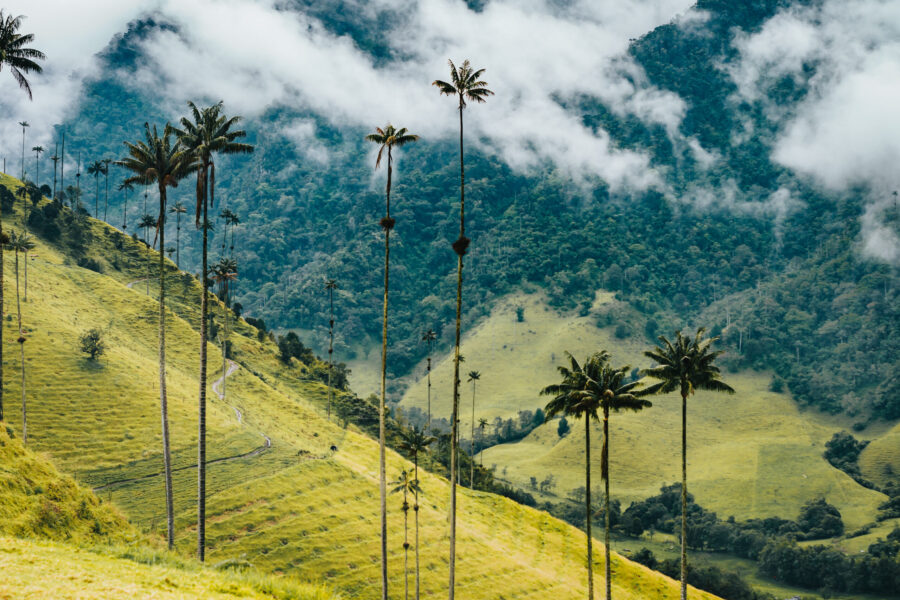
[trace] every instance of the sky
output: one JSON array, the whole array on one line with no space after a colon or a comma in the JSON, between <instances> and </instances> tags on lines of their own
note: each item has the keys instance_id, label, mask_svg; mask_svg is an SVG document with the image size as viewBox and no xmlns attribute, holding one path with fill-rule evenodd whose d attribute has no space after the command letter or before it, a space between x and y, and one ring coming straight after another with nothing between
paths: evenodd
<instances>
[{"instance_id":1,"label":"sky","mask_svg":"<svg viewBox=\"0 0 900 600\"><path fill-rule=\"evenodd\" d=\"M76 111L81 82L97 70L93 57L134 19L149 13L179 25L179 33L162 30L145 42L146 65L132 82L160 93L176 115L187 98L211 101L224 99L229 110L251 119L268 108L284 106L315 113L335 124L369 128L389 121L427 138L452 137L456 131L455 101L438 95L430 81L448 78L447 58L471 57L496 95L485 104L466 109L467 139L521 171L552 165L577 183L603 178L614 190L631 191L665 186L643 152L613 147L605 132L590 129L558 102L586 95L601 99L613 112L663 125L675 145L711 166L719 157L678 131L688 104L674 93L654 88L626 53L629 41L671 20L702 23L703 15L691 10L692 0L570 0L491 0L480 13L470 11L461 0L350 0L363 15L392 10L397 17L385 37L399 58L380 65L345 37L336 37L304 13L281 10L280 0L112 0L11 0L6 10L28 16L21 30L35 33L35 46L47 53L44 75L33 75L34 102L17 91L9 73L0 73L0 109L12 117L0 122L0 151L14 174L21 160L21 120L30 122L26 150L39 143L49 148L51 126ZM735 101L760 102L778 130L771 158L824 189L841 192L863 182L873 187L864 225L863 251L889 262L900 259L900 244L881 218L889 192L900 187L896 166L900 160L900 2L889 0L825 0L815 7L783 9L752 35L739 33L732 39L739 60L722 67L738 86ZM794 106L777 106L766 100L766 93L781 77L805 78L808 65L816 66L805 100ZM281 124L285 135L314 160L328 161L328 149L317 142L315 121L300 119ZM784 189L765 201L777 220L796 205ZM698 190L690 199L700 207L741 190Z\"/></svg>"}]
</instances>

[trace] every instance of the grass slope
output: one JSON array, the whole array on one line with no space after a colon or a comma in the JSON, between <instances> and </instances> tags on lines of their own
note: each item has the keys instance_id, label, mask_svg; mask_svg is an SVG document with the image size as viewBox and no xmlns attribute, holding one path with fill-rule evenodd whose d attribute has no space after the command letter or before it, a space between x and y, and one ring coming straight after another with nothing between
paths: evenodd
<instances>
[{"instance_id":1,"label":"grass slope","mask_svg":"<svg viewBox=\"0 0 900 600\"><path fill-rule=\"evenodd\" d=\"M768 391L769 376L765 373L745 372L724 375L739 393L732 397L700 393L689 401L689 474L691 489L698 502L724 516L743 518L772 516L795 517L804 501L822 495L839 508L849 528L873 521L883 495L864 488L823 460L824 443L837 431L850 427L849 420L800 411L788 395ZM540 296L511 296L463 340L464 370L482 370L478 388L476 418L513 417L518 410L542 407L547 401L537 393L543 386L558 381L557 365L562 363L567 349L581 361L588 353L603 348L610 350L615 364L646 365L641 353L650 345L638 338L616 339L611 328L598 328L596 314L579 317L559 314L547 308ZM624 503L654 495L662 484L680 480L680 399L676 395L653 398L654 406L640 414L614 414L611 420L611 493ZM560 496L583 484L583 425L571 423L572 433L560 440L555 421L540 427L520 442L493 447L484 452L484 465L495 465L511 482L526 488L532 475L540 481L551 472L556 478ZM453 360L444 356L433 372L432 408L437 415L448 414ZM401 405L425 407L424 380L420 378L406 392ZM471 387L462 396L462 432L470 431ZM598 294L594 310L614 302L609 295ZM525 307L525 323L516 323L515 306ZM592 428L599 450L600 427ZM592 457L599 474L599 451Z\"/></svg>"},{"instance_id":2,"label":"grass slope","mask_svg":"<svg viewBox=\"0 0 900 600\"><path fill-rule=\"evenodd\" d=\"M304 364L281 365L270 342L258 342L253 328L238 320L233 337L235 357L241 368L227 379L227 404L210 394L209 438L211 459L239 455L259 449L259 453L211 464L208 471L209 560L245 559L260 569L324 581L355 596L372 596L377 588L378 554L377 443L356 431L343 429L323 417L324 385L302 379ZM106 486L100 491L141 528L158 533L164 526L163 492L156 383L156 323L153 285L147 297L142 284L130 290L122 284L139 278L152 254L105 226L92 221L94 236L87 252L104 263L106 275L79 268L59 250L41 242L29 262L29 300L24 306L27 340L31 445L91 486ZM467 598L536 598L582 596L586 584L582 557L585 541L582 532L544 514L492 495L463 490L460 499L458 586ZM185 277L173 277L171 310L167 323L172 443L176 471L174 477L178 548L187 554L194 546L196 474L192 466L196 450L197 285ZM446 586L448 485L443 479L423 473L422 524L423 594L434 595ZM678 585L659 574L614 555L615 588L619 599L675 597ZM18 428L13 408L18 398L18 351L13 323L6 321L4 380L10 427ZM402 499L390 498L390 575L395 595L402 587ZM98 366L86 361L78 352L77 336L89 327L102 327L109 350ZM394 478L411 463L389 452L389 477ZM12 290L12 256L6 255L6 291ZM602 572L602 547L599 543L594 558L597 574ZM210 346L211 370L221 363L221 354ZM262 446L263 435L271 440L271 447ZM713 598L698 591L696 598Z\"/></svg>"}]
</instances>

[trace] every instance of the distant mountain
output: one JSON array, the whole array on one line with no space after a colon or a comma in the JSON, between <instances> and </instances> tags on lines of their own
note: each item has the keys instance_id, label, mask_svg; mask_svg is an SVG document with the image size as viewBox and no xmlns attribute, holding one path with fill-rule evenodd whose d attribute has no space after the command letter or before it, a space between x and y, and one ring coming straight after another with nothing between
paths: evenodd
<instances>
[{"instance_id":1,"label":"distant mountain","mask_svg":"<svg viewBox=\"0 0 900 600\"><path fill-rule=\"evenodd\" d=\"M614 148L643 153L662 182L635 192L612 187L597 177L578 182L552 163L525 173L472 144L467 152L470 252L464 288L466 328L488 313L497 298L529 284L543 288L556 308L585 310L598 287L613 290L647 317L643 334L667 333L686 324L704 323L724 334L737 365L774 369L799 401L831 411L847 411L863 419L900 417L897 338L899 304L897 266L861 254L862 224L873 190L862 185L847 191L830 191L771 158L783 122L770 117L773 104L789 114L804 101L819 63L809 61L799 75L783 75L755 99L742 96L733 72L741 58L737 41L760 31L779 11L808 9L821 3L777 0L748 3L701 0L688 15L632 41L628 54L655 90L676 93L686 108L677 130L618 111L594 97L560 98L558 103L596 132L606 131ZM339 279L336 353L345 359L380 337L382 261L378 223L383 211L382 191L372 180L372 161L360 127L336 124L321 114L280 106L244 123L258 151L249 159L220 161L217 198L242 219L233 243L241 274L235 295L245 311L275 327L304 329L316 347L322 348L328 319L324 279ZM395 375L407 374L422 357L421 330L435 328L442 348L449 344L455 265L449 243L455 238L458 174L456 142L424 139L404 153L394 179L396 242L393 252L389 370ZM73 151L88 157L121 154L121 141L138 135L143 121L175 120L184 109L127 84L149 58L141 55L141 39L162 27L178 35L177 26L149 19L135 22L102 53L103 76L88 82L76 116L67 125ZM379 65L403 55L378 32L404 16L389 4L370 11L353 11L350 4L296 1L282 9L304 14L332 34L344 36ZM185 256L195 270L197 234L188 226ZM231 247L217 220L213 246L218 253ZM295 144L297 123L309 129L306 148ZM900 216L886 213L884 225L896 232ZM191 187L179 192L190 207ZM483 10L486 3L469 2L473 10ZM115 215L122 206L116 193Z\"/></svg>"}]
</instances>

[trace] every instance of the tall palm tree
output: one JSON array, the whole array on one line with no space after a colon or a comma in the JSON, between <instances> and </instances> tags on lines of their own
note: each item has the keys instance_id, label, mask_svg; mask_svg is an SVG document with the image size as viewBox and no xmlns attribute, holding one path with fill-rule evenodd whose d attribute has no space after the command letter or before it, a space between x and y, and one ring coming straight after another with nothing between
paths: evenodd
<instances>
[{"instance_id":1,"label":"tall palm tree","mask_svg":"<svg viewBox=\"0 0 900 600\"><path fill-rule=\"evenodd\" d=\"M20 234L13 232L10 235L10 240L8 245L9 249L14 251L15 255L16 293L19 336L18 341L21 355L22 431L23 443L27 444L28 437L27 432L26 386L25 348L24 344L26 340L22 322L22 314L19 290L19 252L25 253L35 247L33 240L28 234L24 232Z\"/></svg>"},{"instance_id":2,"label":"tall palm tree","mask_svg":"<svg viewBox=\"0 0 900 600\"><path fill-rule=\"evenodd\" d=\"M401 431L401 440L397 448L414 461L414 481L418 484L418 458L420 454L428 451L428 447L436 441L435 437L428 436L424 431L413 427ZM418 485L414 491L415 535L415 568L416 572L415 587L415 599L419 600L420 596L419 538L419 510L418 495L421 490Z\"/></svg>"},{"instance_id":3,"label":"tall palm tree","mask_svg":"<svg viewBox=\"0 0 900 600\"><path fill-rule=\"evenodd\" d=\"M591 403L584 402L586 389L588 385L588 377L585 370L572 355L567 352L571 367L559 366L558 370L562 376L562 383L545 387L541 392L542 395L555 395L545 408L546 419L561 415L585 419L585 451L586 461L585 484L586 494L585 498L587 545L588 599L593 600L593 565L591 520L592 516L591 499L590 419L598 420L599 400ZM608 352L600 351L589 357L585 363L602 364L609 360Z\"/></svg>"},{"instance_id":4,"label":"tall palm tree","mask_svg":"<svg viewBox=\"0 0 900 600\"><path fill-rule=\"evenodd\" d=\"M174 129L167 122L161 137L155 125L151 130L149 123L144 123L145 139L135 143L125 142L130 156L114 163L134 173L127 181L146 184L156 183L159 194L159 213L156 230L159 243L159 352L159 385L164 461L167 517L167 537L169 550L174 548L174 525L167 397L166 375L165 320L165 287L166 275L165 254L165 228L167 188L177 186L179 180L188 175L195 167L193 155L185 150L174 135Z\"/></svg>"},{"instance_id":5,"label":"tall palm tree","mask_svg":"<svg viewBox=\"0 0 900 600\"><path fill-rule=\"evenodd\" d=\"M655 362L656 366L641 371L642 375L659 380L644 391L648 394L667 393L679 390L682 400L682 477L681 494L682 512L681 535L681 600L687 600L687 553L686 544L687 498L687 473L686 464L687 442L687 398L698 389L729 394L733 394L735 390L721 380L719 368L714 364L716 359L724 351L711 351L711 346L718 338L705 338L705 329L701 327L693 338L676 331L675 341L670 341L664 336L658 337L660 344L644 354Z\"/></svg>"},{"instance_id":6,"label":"tall palm tree","mask_svg":"<svg viewBox=\"0 0 900 600\"><path fill-rule=\"evenodd\" d=\"M109 164L113 161L109 158L105 158L101 161L103 164L103 174L105 177L105 197L104 220L106 222L108 222L108 211L109 189Z\"/></svg>"},{"instance_id":7,"label":"tall palm tree","mask_svg":"<svg viewBox=\"0 0 900 600\"><path fill-rule=\"evenodd\" d=\"M44 153L44 148L39 145L32 147L31 151L35 152L36 160L35 185L40 189L39 176L39 164L40 154Z\"/></svg>"},{"instance_id":8,"label":"tall palm tree","mask_svg":"<svg viewBox=\"0 0 900 600\"><path fill-rule=\"evenodd\" d=\"M58 142L55 146L54 154L50 158L54 166L53 181L52 198L56 200L57 188L57 172L58 162L62 159L59 155L59 146Z\"/></svg>"},{"instance_id":9,"label":"tall palm tree","mask_svg":"<svg viewBox=\"0 0 900 600\"><path fill-rule=\"evenodd\" d=\"M96 184L95 205L94 218L99 219L99 176L103 174L106 169L102 161L95 161L88 165L87 172L88 174L93 176Z\"/></svg>"},{"instance_id":10,"label":"tall palm tree","mask_svg":"<svg viewBox=\"0 0 900 600\"><path fill-rule=\"evenodd\" d=\"M460 135L460 236L452 245L458 257L455 350L451 426L452 424L451 440L454 446L458 443L459 364L462 292L463 258L471 241L465 237L463 125L463 113L468 101L483 103L493 92L487 88L487 83L480 79L485 69L474 70L466 59L458 69L452 61L448 61L450 66L451 83L435 79L433 83L443 95L456 96L458 100ZM457 464L455 448L451 452L451 490L450 507L451 519L449 573L449 600L453 600L455 593L456 496Z\"/></svg>"},{"instance_id":11,"label":"tall palm tree","mask_svg":"<svg viewBox=\"0 0 900 600\"><path fill-rule=\"evenodd\" d=\"M176 268L180 269L180 220L181 214L185 214L187 210L182 202L178 201L168 211L176 215L176 247L175 251L176 255Z\"/></svg>"},{"instance_id":12,"label":"tall palm tree","mask_svg":"<svg viewBox=\"0 0 900 600\"><path fill-rule=\"evenodd\" d=\"M233 258L235 243L235 229L237 225L241 222L237 214L229 210L227 215L225 217L227 224L231 226L231 242L229 251L229 255Z\"/></svg>"},{"instance_id":13,"label":"tall palm tree","mask_svg":"<svg viewBox=\"0 0 900 600\"><path fill-rule=\"evenodd\" d=\"M334 320L334 313L333 294L339 285L335 279L328 279L325 284L325 289L328 291L330 308L329 333L330 338L329 345L329 367L328 390L328 394L327 417L330 418L332 403L332 384L333 362Z\"/></svg>"},{"instance_id":14,"label":"tall palm tree","mask_svg":"<svg viewBox=\"0 0 900 600\"><path fill-rule=\"evenodd\" d=\"M408 557L409 544L408 539L408 514L409 508L408 495L413 494L417 497L419 490L418 481L414 478L410 478L410 473L404 469L401 473L397 481L391 483L395 486L391 491L391 493L403 492L403 501L402 508L404 515L404 541L403 545L404 551L404 596L405 600L409 599Z\"/></svg>"},{"instance_id":15,"label":"tall palm tree","mask_svg":"<svg viewBox=\"0 0 900 600\"><path fill-rule=\"evenodd\" d=\"M225 209L221 211L219 216L222 220L223 226L223 239L221 249L221 256L227 256L226 246L227 242L227 237L228 227L232 222L232 217L234 217L234 213L229 209L225 208Z\"/></svg>"},{"instance_id":16,"label":"tall palm tree","mask_svg":"<svg viewBox=\"0 0 900 600\"><path fill-rule=\"evenodd\" d=\"M225 399L226 391L227 353L228 321L228 303L229 283L237 278L237 265L235 261L231 259L222 257L212 268L214 280L220 284L220 291L223 304L222 317L223 327L221 337L221 347L223 376L222 381L222 398Z\"/></svg>"},{"instance_id":17,"label":"tall palm tree","mask_svg":"<svg viewBox=\"0 0 900 600\"><path fill-rule=\"evenodd\" d=\"M124 192L123 195L123 231L127 231L127 212L128 194L134 189L132 184L126 180L123 180L119 185L117 189Z\"/></svg>"},{"instance_id":18,"label":"tall palm tree","mask_svg":"<svg viewBox=\"0 0 900 600\"><path fill-rule=\"evenodd\" d=\"M476 388L476 384L480 379L481 376L479 371L473 371L475 370L469 372L467 382L471 382L473 391L472 412L471 429L472 459L470 462L470 488L474 488L474 464L475 442L475 410Z\"/></svg>"},{"instance_id":19,"label":"tall palm tree","mask_svg":"<svg viewBox=\"0 0 900 600\"><path fill-rule=\"evenodd\" d=\"M22 146L21 175L20 180L23 181L25 180L25 138L26 128L30 126L30 125L27 121L23 121L18 123L22 128ZM2 61L0 61L0 65L2 65Z\"/></svg>"},{"instance_id":20,"label":"tall palm tree","mask_svg":"<svg viewBox=\"0 0 900 600\"><path fill-rule=\"evenodd\" d=\"M422 340L428 345L427 368L427 417L426 430L430 429L431 419L431 386L432 354L434 341L437 339L437 335L430 327L422 336Z\"/></svg>"},{"instance_id":21,"label":"tall palm tree","mask_svg":"<svg viewBox=\"0 0 900 600\"><path fill-rule=\"evenodd\" d=\"M206 488L206 404L207 370L208 270L208 235L212 227L208 217L208 208L214 203L215 177L214 154L245 154L253 152L253 146L235 141L246 136L246 131L234 129L235 125L241 121L240 117L227 117L222 113L223 105L222 101L201 110L192 102L188 102L193 120L184 117L180 119L181 128L176 131L183 146L195 156L197 174L195 224L202 232L201 283L202 287L200 330L198 473L198 559L205 560Z\"/></svg>"},{"instance_id":22,"label":"tall palm tree","mask_svg":"<svg viewBox=\"0 0 900 600\"><path fill-rule=\"evenodd\" d=\"M389 269L390 243L390 233L396 222L390 215L390 196L392 180L392 150L417 140L419 136L408 133L406 128L397 128L389 124L382 128L376 128L375 133L367 135L364 139L379 145L375 168L379 167L386 148L387 151L386 216L379 222L385 233L385 256L382 353L381 392L379 412L380 472L381 521L382 599L388 600L387 557L386 485L385 458L385 420L387 339L388 317Z\"/></svg>"},{"instance_id":23,"label":"tall palm tree","mask_svg":"<svg viewBox=\"0 0 900 600\"><path fill-rule=\"evenodd\" d=\"M24 16L4 15L0 9L0 70L7 65L20 88L25 90L31 100L32 94L30 84L24 74L32 73L42 73L42 67L34 61L46 59L43 52L24 46L34 40L34 34L19 34L18 30Z\"/></svg>"},{"instance_id":24,"label":"tall palm tree","mask_svg":"<svg viewBox=\"0 0 900 600\"><path fill-rule=\"evenodd\" d=\"M484 418L480 418L478 424L480 431L480 438L479 451L481 455L480 458L480 466L484 467L483 466L483 456L484 436L484 432L485 428L488 424L488 421Z\"/></svg>"}]
</instances>

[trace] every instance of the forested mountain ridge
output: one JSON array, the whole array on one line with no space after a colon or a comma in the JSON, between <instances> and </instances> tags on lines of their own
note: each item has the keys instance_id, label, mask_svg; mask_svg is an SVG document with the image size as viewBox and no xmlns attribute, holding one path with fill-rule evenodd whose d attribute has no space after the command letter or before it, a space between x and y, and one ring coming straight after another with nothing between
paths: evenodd
<instances>
[{"instance_id":1,"label":"forested mountain ridge","mask_svg":"<svg viewBox=\"0 0 900 600\"><path fill-rule=\"evenodd\" d=\"M615 148L644 150L663 184L640 191L615 190L594 176L578 183L552 163L530 172L512 169L500 157L478 146L467 150L468 235L472 240L464 290L468 324L489 312L493 300L529 282L545 288L555 307L585 310L599 287L616 291L647 317L646 326L630 335L652 335L709 318L739 349L736 364L775 368L798 400L825 408L891 418L897 415L896 372L898 353L892 350L898 305L896 268L860 254L860 223L870 190L828 191L769 158L780 123L770 118L766 107L773 102L789 112L803 99L818 65L806 64L802 77L781 77L756 102L739 96L729 69L738 58L735 39L755 32L780 11L817 5L813 2L762 1L744 4L701 0L688 17L657 28L632 42L629 53L654 87L678 93L687 107L677 132L617 112L592 97L561 98L559 102L589 126L608 133ZM339 280L336 356L350 357L362 335L379 335L381 270L377 222L383 209L380 185L360 127L337 124L313 111L280 106L244 123L259 151L242 166L223 161L217 174L219 201L242 217L235 246L241 277L235 294L246 312L275 327L311 330L320 349L328 321L325 278ZM453 257L458 170L455 142L424 139L401 156L394 184L395 236L389 369L397 376L409 372L425 354L420 332L433 327L443 347L452 317ZM177 37L178 27L146 19L112 42L102 58L109 68L87 84L78 115L67 124L74 153L116 156L144 119L176 120L184 108L124 84L152 60L142 54L142 39L164 26ZM390 7L355 13L349 3L297 2L284 8L302 12L371 55L374 64L390 64L401 52L373 34L396 14ZM865 377L844 372L847 355L864 366ZM823 382L809 377L809 370L841 374ZM313 132L296 144L296 122ZM801 323L791 328L779 327L783 315ZM214 243L226 247L219 222ZM720 300L738 292L747 300ZM819 298L814 312L808 304L812 296ZM487 75L505 65L487 65ZM811 282L798 294L797 284Z\"/></svg>"}]
</instances>

